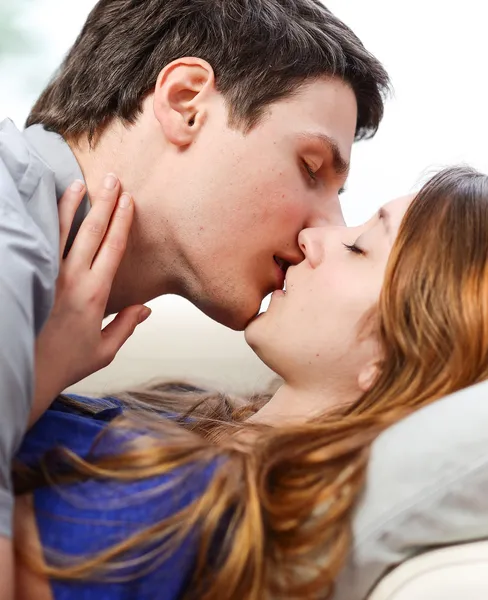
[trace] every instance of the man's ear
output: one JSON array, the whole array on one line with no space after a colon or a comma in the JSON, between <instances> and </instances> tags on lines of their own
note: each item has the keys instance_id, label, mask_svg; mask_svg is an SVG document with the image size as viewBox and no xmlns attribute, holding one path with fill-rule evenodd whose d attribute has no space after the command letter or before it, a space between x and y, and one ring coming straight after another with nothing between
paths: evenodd
<instances>
[{"instance_id":1,"label":"man's ear","mask_svg":"<svg viewBox=\"0 0 488 600\"><path fill-rule=\"evenodd\" d=\"M179 147L187 146L192 143L206 120L208 105L207 101L210 95L215 89L215 76L212 68L206 61L196 58L190 57L175 60L164 68L159 74L154 93L153 105L156 118L160 124L168 141Z\"/></svg>"},{"instance_id":2,"label":"man's ear","mask_svg":"<svg viewBox=\"0 0 488 600\"><path fill-rule=\"evenodd\" d=\"M362 393L369 391L375 382L379 374L380 370L379 364L376 360L375 362L371 362L364 366L359 373L358 378L358 386Z\"/></svg>"}]
</instances>

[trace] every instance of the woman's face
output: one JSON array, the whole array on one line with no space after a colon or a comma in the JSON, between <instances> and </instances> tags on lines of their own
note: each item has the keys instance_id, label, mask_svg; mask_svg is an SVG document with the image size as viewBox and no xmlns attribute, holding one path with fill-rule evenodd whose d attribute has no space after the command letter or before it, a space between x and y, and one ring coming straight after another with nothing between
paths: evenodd
<instances>
[{"instance_id":1,"label":"woman's face","mask_svg":"<svg viewBox=\"0 0 488 600\"><path fill-rule=\"evenodd\" d=\"M345 392L365 388L379 356L377 344L367 319L378 300L389 255L403 217L412 199L411 195L388 203L364 225L355 228L335 227L308 229L301 232L299 242L306 259L299 265L289 268L286 278L286 292L274 291L268 311L251 322L246 331L246 340L262 360L290 384L328 387L332 384Z\"/></svg>"}]
</instances>

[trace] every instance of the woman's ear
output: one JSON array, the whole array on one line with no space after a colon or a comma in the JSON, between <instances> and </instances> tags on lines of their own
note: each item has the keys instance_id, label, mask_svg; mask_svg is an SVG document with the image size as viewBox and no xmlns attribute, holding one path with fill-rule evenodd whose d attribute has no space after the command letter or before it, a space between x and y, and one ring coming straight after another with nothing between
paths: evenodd
<instances>
[{"instance_id":1,"label":"woman's ear","mask_svg":"<svg viewBox=\"0 0 488 600\"><path fill-rule=\"evenodd\" d=\"M159 75L154 93L153 106L155 116L161 126L168 141L178 147L188 146L194 141L206 119L208 107L208 98L215 89L215 79L212 67L206 61L196 58L190 57L176 60L165 67Z\"/></svg>"},{"instance_id":2,"label":"woman's ear","mask_svg":"<svg viewBox=\"0 0 488 600\"><path fill-rule=\"evenodd\" d=\"M377 361L371 362L364 366L359 373L358 378L358 386L362 393L369 391L375 382L379 374L380 369Z\"/></svg>"}]
</instances>

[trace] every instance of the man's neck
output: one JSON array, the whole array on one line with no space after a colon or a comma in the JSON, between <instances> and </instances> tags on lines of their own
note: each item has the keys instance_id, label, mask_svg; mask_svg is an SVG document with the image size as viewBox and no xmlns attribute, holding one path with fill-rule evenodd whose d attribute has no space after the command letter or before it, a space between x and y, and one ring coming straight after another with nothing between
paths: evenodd
<instances>
[{"instance_id":1,"label":"man's neck","mask_svg":"<svg viewBox=\"0 0 488 600\"><path fill-rule=\"evenodd\" d=\"M107 128L97 142L91 147L86 136L76 142L67 141L69 146L81 168L89 193L93 194L99 188L106 174L112 172L120 179L123 191L132 192L133 187L132 172L134 166L130 159L130 155L127 151L126 133L120 130L124 127L120 124L113 124Z\"/></svg>"},{"instance_id":2,"label":"man's neck","mask_svg":"<svg viewBox=\"0 0 488 600\"><path fill-rule=\"evenodd\" d=\"M174 267L177 262L171 238L171 230L159 232L168 241L161 250L161 243L154 252L147 237L147 220L145 207L149 194L145 188L145 180L149 167L144 161L144 150L139 157L136 149L141 137L135 128L131 129L118 122L108 127L94 146L90 146L86 138L77 143L70 143L70 147L81 168L91 201L96 200L96 193L107 173L114 173L120 180L121 190L130 193L135 203L135 214L127 249L112 287L108 308L110 314L134 304L142 304L161 295L180 293ZM163 211L163 205L158 210Z\"/></svg>"}]
</instances>

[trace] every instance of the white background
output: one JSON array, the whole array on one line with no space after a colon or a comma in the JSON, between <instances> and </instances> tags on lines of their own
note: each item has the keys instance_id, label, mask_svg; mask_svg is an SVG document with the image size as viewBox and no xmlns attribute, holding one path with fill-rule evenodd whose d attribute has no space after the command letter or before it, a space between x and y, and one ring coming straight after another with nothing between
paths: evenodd
<instances>
[{"instance_id":1,"label":"white background","mask_svg":"<svg viewBox=\"0 0 488 600\"><path fill-rule=\"evenodd\" d=\"M387 104L385 118L378 134L372 141L359 143L354 150L352 171L343 202L346 219L350 224L362 223L380 205L392 198L413 190L433 171L445 165L466 162L488 173L488 154L486 150L488 101L487 64L487 42L488 4L482 0L466 0L459 2L436 0L410 0L406 2L387 0L329 0L328 7L350 25L366 45L385 65L392 78L395 94ZM226 386L255 387L263 383L268 375L245 345L241 334L228 331L209 320L179 298L165 297L152 303L154 314L123 350L113 366L82 385L80 389L95 390L119 387L155 376L194 376L217 380ZM19 1L24 8L17 18L19 46L24 54L0 58L0 118L10 116L20 128L37 95L75 38L94 2L90 0L0 0L0 7Z\"/></svg>"}]
</instances>

